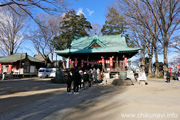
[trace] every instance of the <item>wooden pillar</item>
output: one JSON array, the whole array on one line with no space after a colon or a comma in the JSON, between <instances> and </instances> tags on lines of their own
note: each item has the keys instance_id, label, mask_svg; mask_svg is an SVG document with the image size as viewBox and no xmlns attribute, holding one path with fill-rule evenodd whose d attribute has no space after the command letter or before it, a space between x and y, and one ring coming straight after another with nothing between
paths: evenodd
<instances>
[{"instance_id":1,"label":"wooden pillar","mask_svg":"<svg viewBox=\"0 0 180 120\"><path fill-rule=\"evenodd\" d=\"M119 67L118 64L118 56L116 56L116 68Z\"/></svg>"},{"instance_id":2,"label":"wooden pillar","mask_svg":"<svg viewBox=\"0 0 180 120\"><path fill-rule=\"evenodd\" d=\"M105 65L105 61L103 56L102 59L102 65L104 71Z\"/></svg>"},{"instance_id":3,"label":"wooden pillar","mask_svg":"<svg viewBox=\"0 0 180 120\"><path fill-rule=\"evenodd\" d=\"M125 58L123 61L123 71L125 71Z\"/></svg>"}]
</instances>

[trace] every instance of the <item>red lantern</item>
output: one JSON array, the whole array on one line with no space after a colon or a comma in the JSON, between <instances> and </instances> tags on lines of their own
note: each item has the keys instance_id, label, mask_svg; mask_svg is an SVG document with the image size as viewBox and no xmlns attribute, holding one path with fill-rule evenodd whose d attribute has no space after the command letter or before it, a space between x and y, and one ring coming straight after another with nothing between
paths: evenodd
<instances>
[{"instance_id":1,"label":"red lantern","mask_svg":"<svg viewBox=\"0 0 180 120\"><path fill-rule=\"evenodd\" d=\"M126 57L124 61L125 63L125 68L127 65L127 59Z\"/></svg>"},{"instance_id":2,"label":"red lantern","mask_svg":"<svg viewBox=\"0 0 180 120\"><path fill-rule=\"evenodd\" d=\"M104 58L102 58L102 65L104 68Z\"/></svg>"},{"instance_id":3,"label":"red lantern","mask_svg":"<svg viewBox=\"0 0 180 120\"><path fill-rule=\"evenodd\" d=\"M77 62L78 64L77 58L75 58L75 67L77 67Z\"/></svg>"},{"instance_id":4,"label":"red lantern","mask_svg":"<svg viewBox=\"0 0 180 120\"><path fill-rule=\"evenodd\" d=\"M111 56L109 62L110 60L110 67L113 67L113 58Z\"/></svg>"},{"instance_id":5,"label":"red lantern","mask_svg":"<svg viewBox=\"0 0 180 120\"><path fill-rule=\"evenodd\" d=\"M2 71L2 65L0 63L0 71Z\"/></svg>"},{"instance_id":6,"label":"red lantern","mask_svg":"<svg viewBox=\"0 0 180 120\"><path fill-rule=\"evenodd\" d=\"M180 67L180 65L177 66L177 71L179 71Z\"/></svg>"},{"instance_id":7,"label":"red lantern","mask_svg":"<svg viewBox=\"0 0 180 120\"><path fill-rule=\"evenodd\" d=\"M85 60L81 59L81 68L85 67L84 66L84 61Z\"/></svg>"},{"instance_id":8,"label":"red lantern","mask_svg":"<svg viewBox=\"0 0 180 120\"><path fill-rule=\"evenodd\" d=\"M69 59L69 68L71 64L71 59Z\"/></svg>"},{"instance_id":9,"label":"red lantern","mask_svg":"<svg viewBox=\"0 0 180 120\"><path fill-rule=\"evenodd\" d=\"M9 67L8 71L10 72L12 68L12 65L9 65Z\"/></svg>"},{"instance_id":10,"label":"red lantern","mask_svg":"<svg viewBox=\"0 0 180 120\"><path fill-rule=\"evenodd\" d=\"M87 66L89 66L89 62L87 57Z\"/></svg>"}]
</instances>

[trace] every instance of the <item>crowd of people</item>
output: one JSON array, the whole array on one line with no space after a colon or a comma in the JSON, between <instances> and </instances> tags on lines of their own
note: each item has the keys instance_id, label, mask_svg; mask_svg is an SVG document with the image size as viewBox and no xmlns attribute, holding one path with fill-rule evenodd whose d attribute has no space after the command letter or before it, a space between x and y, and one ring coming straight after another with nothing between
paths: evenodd
<instances>
[{"instance_id":1,"label":"crowd of people","mask_svg":"<svg viewBox=\"0 0 180 120\"><path fill-rule=\"evenodd\" d=\"M179 70L174 72L173 75L173 79L179 81L180 81L180 68ZM168 70L166 74L166 82L169 83L170 83L170 78L171 80L172 74L170 72L170 70Z\"/></svg>"},{"instance_id":2,"label":"crowd of people","mask_svg":"<svg viewBox=\"0 0 180 120\"><path fill-rule=\"evenodd\" d=\"M67 89L67 94L79 94L79 89L84 88L82 89L86 90L94 84L95 81L96 83L101 79L100 70L99 68L95 69L96 68L91 69L87 70L89 69L81 70L83 69L78 69L74 68L76 69L70 69L72 70L68 71Z\"/></svg>"},{"instance_id":3,"label":"crowd of people","mask_svg":"<svg viewBox=\"0 0 180 120\"><path fill-rule=\"evenodd\" d=\"M174 80L180 81L180 68L179 70L174 72Z\"/></svg>"}]
</instances>

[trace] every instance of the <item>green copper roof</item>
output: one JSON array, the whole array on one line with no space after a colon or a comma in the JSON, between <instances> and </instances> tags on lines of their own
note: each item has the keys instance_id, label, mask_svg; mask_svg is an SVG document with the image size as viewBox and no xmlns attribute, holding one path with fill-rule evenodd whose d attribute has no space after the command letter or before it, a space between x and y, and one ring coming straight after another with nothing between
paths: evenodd
<instances>
[{"instance_id":1,"label":"green copper roof","mask_svg":"<svg viewBox=\"0 0 180 120\"><path fill-rule=\"evenodd\" d=\"M28 53L15 53L15 54L7 56L7 57L0 58L0 63L9 63L16 62L20 60L28 60L34 62L41 62L41 61L28 55L26 54Z\"/></svg>"},{"instance_id":2,"label":"green copper roof","mask_svg":"<svg viewBox=\"0 0 180 120\"><path fill-rule=\"evenodd\" d=\"M130 51L132 52L136 52L142 48L133 48L127 47L126 41L125 40L125 36L124 38L121 34L119 35L113 35L97 36L97 35L89 37L77 37L73 40L71 44L71 48L70 50L71 54L86 53L101 53L118 52L126 52ZM69 53L69 49L65 49L67 50L56 51L54 52L60 55L64 55ZM95 42L101 46L102 47L95 48L91 48L90 49L91 45Z\"/></svg>"}]
</instances>

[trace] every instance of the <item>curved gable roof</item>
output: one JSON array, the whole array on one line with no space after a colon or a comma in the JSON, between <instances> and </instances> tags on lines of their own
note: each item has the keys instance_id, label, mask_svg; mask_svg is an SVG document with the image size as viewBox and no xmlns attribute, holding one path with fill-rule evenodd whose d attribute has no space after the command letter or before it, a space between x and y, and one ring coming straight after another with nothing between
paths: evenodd
<instances>
[{"instance_id":1,"label":"curved gable roof","mask_svg":"<svg viewBox=\"0 0 180 120\"><path fill-rule=\"evenodd\" d=\"M131 48L127 46L126 42L125 37L120 34L118 35L111 35L99 36L95 35L90 37L75 37L71 44L71 54L76 53L96 53L119 52L123 52L132 51L137 52L142 48ZM55 53L62 55L69 54L69 49L65 49L67 50L55 51ZM90 48L91 45L96 42L102 47L93 48Z\"/></svg>"},{"instance_id":2,"label":"curved gable roof","mask_svg":"<svg viewBox=\"0 0 180 120\"><path fill-rule=\"evenodd\" d=\"M71 44L71 49L82 49L89 48L90 45L92 45L93 41L97 41L100 46L102 45L103 46L111 47L120 46L127 47L126 40L125 42L125 37L121 37L123 36L120 34L118 35L111 35L99 36L95 35L90 37L79 37L73 40Z\"/></svg>"},{"instance_id":3,"label":"curved gable roof","mask_svg":"<svg viewBox=\"0 0 180 120\"><path fill-rule=\"evenodd\" d=\"M7 56L7 57L0 58L0 63L9 63L16 62L20 60L28 60L34 62L41 62L41 61L28 55L26 54L28 53L15 53L15 54Z\"/></svg>"}]
</instances>

